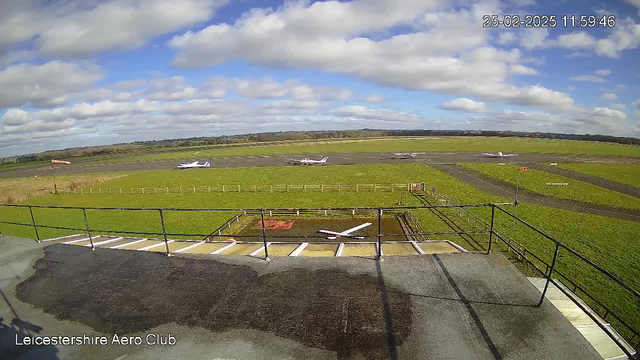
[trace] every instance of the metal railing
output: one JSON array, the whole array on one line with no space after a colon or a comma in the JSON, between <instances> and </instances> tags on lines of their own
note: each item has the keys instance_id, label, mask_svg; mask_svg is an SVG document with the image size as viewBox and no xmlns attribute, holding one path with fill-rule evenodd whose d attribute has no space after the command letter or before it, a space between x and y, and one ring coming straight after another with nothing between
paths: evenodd
<instances>
[{"instance_id":1,"label":"metal railing","mask_svg":"<svg viewBox=\"0 0 640 360\"><path fill-rule=\"evenodd\" d=\"M637 359L640 342L640 332L594 296L587 290L556 269L556 264L560 251L565 252L620 286L634 298L640 309L640 293L613 274L561 242L503 208L501 204L456 204L453 199L435 194L448 203L444 205L403 206L381 207L311 208L298 209L294 208L253 208L249 209L209 208L166 208L84 207L7 204L0 204L5 207L28 208L31 222L27 223L22 222L0 221L3 224L33 227L37 242L41 241L38 229L46 228L73 231L87 231L91 248L95 249L92 233L109 233L163 236L167 255L171 255L168 236L202 237L206 240L179 240L183 241L204 241L209 242L218 237L224 236L220 228L209 234L181 233L172 233L167 231L164 216L166 212L233 212L234 216L221 226L230 227L232 222L239 222L239 217L249 214L261 216L261 235L248 235L236 234L233 238L260 238L263 245L265 261L269 259L268 248L269 243L278 243L277 239L288 238L319 239L318 243L327 243L338 244L344 241L326 241L325 235L277 235L268 233L265 223L265 216L276 214L317 215L332 215L357 214L377 217L378 229L375 235L362 235L363 239L375 238L371 243L376 244L376 259L382 258L382 244L396 241L385 241L384 237L430 236L440 234L456 234L489 233L489 240L486 253L490 253L493 243L501 242L511 249L546 279L538 305L542 304L547 292L549 284L553 284L589 316L622 350L629 358ZM487 231L464 231L443 233L425 232L420 226L417 232L396 234L382 232L382 217L386 215L396 215L413 209L437 209L458 211L458 215L464 212L478 224L479 222ZM117 210L128 211L158 211L162 232L128 231L91 228L87 215L87 210L113 211ZM495 228L494 220L498 211L537 233L554 245L554 254L550 263L529 251L502 232ZM579 290L606 311L599 315L604 319L612 316L630 335L625 338L635 348L635 352L629 351L623 342L578 300L575 295L565 288L560 280L552 278L555 273L569 282L574 291ZM71 209L82 210L83 216L84 228L43 225L38 224L33 211L33 209ZM469 211L474 208L491 208L491 219L487 221ZM540 268L532 259L538 263L544 265L544 269Z\"/></svg>"}]
</instances>

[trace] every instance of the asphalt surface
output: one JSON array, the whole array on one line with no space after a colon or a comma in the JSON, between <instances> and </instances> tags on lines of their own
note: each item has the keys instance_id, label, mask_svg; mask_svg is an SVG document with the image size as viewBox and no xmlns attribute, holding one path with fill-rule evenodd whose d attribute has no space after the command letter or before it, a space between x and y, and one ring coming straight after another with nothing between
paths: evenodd
<instances>
[{"instance_id":1,"label":"asphalt surface","mask_svg":"<svg viewBox=\"0 0 640 360\"><path fill-rule=\"evenodd\" d=\"M640 198L640 188L630 185L614 181L600 177L575 171L554 166L539 164L522 164L533 169L539 170L554 174L563 176L585 182L611 190L626 194L632 196Z\"/></svg>"},{"instance_id":2,"label":"asphalt surface","mask_svg":"<svg viewBox=\"0 0 640 360\"><path fill-rule=\"evenodd\" d=\"M480 254L394 257L381 262L359 258L277 258L270 262L244 257L197 255L168 257L156 253L103 249L91 250L83 247L59 244L46 247L25 239L2 237L0 241L1 311L2 317L0 358L7 359L176 359L559 359L599 359L598 354L560 312L547 300L538 308L539 291L500 253L489 256ZM176 339L176 345L38 346L15 346L15 336L22 340L25 335L107 335L112 340L112 333L131 336L161 335L172 334Z\"/></svg>"},{"instance_id":3,"label":"asphalt surface","mask_svg":"<svg viewBox=\"0 0 640 360\"><path fill-rule=\"evenodd\" d=\"M580 212L605 216L626 220L640 222L640 210L604 206L603 205L548 196L526 190L521 188L518 193L518 201L521 202ZM464 167L459 165L434 165L435 168L444 172L459 180L469 184L479 189L490 193L507 197L513 200L516 190L516 186L510 183L496 179L479 172Z\"/></svg>"},{"instance_id":4,"label":"asphalt surface","mask_svg":"<svg viewBox=\"0 0 640 360\"><path fill-rule=\"evenodd\" d=\"M478 153L457 152L451 153L426 153L415 158L406 159L395 156L391 153L370 153L304 154L274 155L264 155L233 157L207 158L189 158L170 160L138 161L115 163L104 163L94 164L81 163L56 167L56 174L73 174L122 171L126 172L152 170L168 170L175 169L178 164L184 162L203 161L209 161L212 168L262 167L271 166L289 166L289 159L298 159L305 158L318 159L328 155L330 164L339 165L369 164L382 163L412 163L439 164L449 164L465 162L483 162L487 163L506 162L529 163L552 162L580 162L640 164L640 158L617 156L607 156L568 154L543 154L537 153L521 154L515 158L508 158L498 159L485 157ZM41 167L22 168L0 171L0 178L47 176L51 175L51 166L39 166ZM198 171L196 170L182 170L186 171Z\"/></svg>"}]
</instances>

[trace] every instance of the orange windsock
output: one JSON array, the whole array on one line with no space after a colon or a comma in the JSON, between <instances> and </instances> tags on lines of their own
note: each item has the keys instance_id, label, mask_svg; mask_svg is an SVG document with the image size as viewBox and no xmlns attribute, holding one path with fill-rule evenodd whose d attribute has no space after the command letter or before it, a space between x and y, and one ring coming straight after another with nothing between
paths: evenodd
<instances>
[{"instance_id":1,"label":"orange windsock","mask_svg":"<svg viewBox=\"0 0 640 360\"><path fill-rule=\"evenodd\" d=\"M51 161L52 164L64 164L69 165L72 163L68 161L57 160L53 159Z\"/></svg>"}]
</instances>

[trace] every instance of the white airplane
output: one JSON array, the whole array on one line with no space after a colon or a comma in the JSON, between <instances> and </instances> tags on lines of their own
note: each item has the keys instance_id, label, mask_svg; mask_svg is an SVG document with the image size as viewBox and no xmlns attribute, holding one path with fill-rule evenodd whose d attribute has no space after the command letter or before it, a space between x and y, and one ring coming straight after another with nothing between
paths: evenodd
<instances>
[{"instance_id":1,"label":"white airplane","mask_svg":"<svg viewBox=\"0 0 640 360\"><path fill-rule=\"evenodd\" d=\"M209 168L210 166L210 162L205 162L204 164L200 164L198 163L200 162L196 161L192 163L183 163L178 165L177 168L178 169L182 169L201 168Z\"/></svg>"},{"instance_id":2,"label":"white airplane","mask_svg":"<svg viewBox=\"0 0 640 360\"><path fill-rule=\"evenodd\" d=\"M423 155L426 153L422 152L415 152L411 153L394 153L393 155L397 157L404 158L416 158L417 155Z\"/></svg>"},{"instance_id":3,"label":"white airplane","mask_svg":"<svg viewBox=\"0 0 640 360\"><path fill-rule=\"evenodd\" d=\"M364 239L364 237L353 234L352 233L356 231L372 225L372 223L365 223L360 225L342 232L337 232L325 230L320 230L317 232L330 235L326 239L334 240L340 237L346 237L356 239Z\"/></svg>"},{"instance_id":4,"label":"white airplane","mask_svg":"<svg viewBox=\"0 0 640 360\"><path fill-rule=\"evenodd\" d=\"M328 157L324 157L320 160L315 160L306 158L300 159L290 159L288 160L294 164L307 165L321 165L326 164L329 158Z\"/></svg>"},{"instance_id":5,"label":"white airplane","mask_svg":"<svg viewBox=\"0 0 640 360\"><path fill-rule=\"evenodd\" d=\"M482 153L482 155L489 157L497 158L510 157L516 156L519 154L504 154L501 152L496 153L498 154L490 153Z\"/></svg>"}]
</instances>

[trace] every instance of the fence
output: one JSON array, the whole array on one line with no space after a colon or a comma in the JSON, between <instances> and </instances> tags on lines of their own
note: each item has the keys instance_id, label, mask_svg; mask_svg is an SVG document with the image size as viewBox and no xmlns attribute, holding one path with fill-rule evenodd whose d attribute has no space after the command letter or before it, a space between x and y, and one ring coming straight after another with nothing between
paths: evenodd
<instances>
[{"instance_id":1,"label":"fence","mask_svg":"<svg viewBox=\"0 0 640 360\"><path fill-rule=\"evenodd\" d=\"M501 207L505 204L476 204L460 205L456 204L413 206L342 208L315 208L297 209L285 208L263 209L214 209L204 208L192 209L170 208L96 208L2 204L0 206L25 208L29 210L30 223L6 221L0 221L3 224L33 227L38 242L40 239L38 228L48 228L72 231L82 231L88 234L91 248L94 248L92 233L111 233L161 236L164 241L167 255L170 255L168 236L198 236L209 242L222 235L222 228L230 227L233 222L239 222L239 218L248 214L260 215L262 227L260 235L234 235L234 239L259 238L263 245L265 260L269 260L268 243L277 243L279 238L319 239L318 243L343 243L339 240L327 241L324 235L270 235L265 226L265 216L284 213L293 214L322 214L326 215L366 213L377 217L377 235L363 235L362 238L374 238L377 260L382 257L382 244L390 242L412 242L410 241L385 241L383 237L401 236L408 237L425 237L441 233L425 232L418 226L418 232L396 234L383 232L382 218L385 213L405 212L414 209L426 209L447 210L457 212L458 216L465 212L478 223L487 227L489 238L486 254L491 253L493 245L501 242L516 253L547 280L537 306L542 304L550 283L553 284L589 316L622 350L631 359L637 358L640 341L640 331L606 305L596 299L591 290L579 286L576 281L571 279L556 268L559 255L570 256L583 266L580 271L589 270L596 271L600 276L623 289L624 293L616 293L621 297L625 296L633 300L640 309L640 293L628 285L618 277L571 248ZM115 211L158 211L162 232L125 231L109 229L94 229L90 227L86 210ZM235 215L211 234L175 233L167 232L164 215L168 212L213 212L218 211L231 212ZM554 253L550 262L524 248L495 227L496 211L540 235L546 241L553 245ZM64 227L38 224L33 213L33 208L54 209L71 209L82 210L84 224L84 228ZM615 327L635 350L628 350L616 331L600 322L598 316L605 320L609 318L615 319ZM601 309L594 308L595 314L588 310L576 295L575 291L580 291L593 303L597 303ZM473 209L491 209L490 222L486 221L468 210ZM436 193L434 188L431 193L443 202L453 202L453 200ZM472 232L460 231L449 234L468 234ZM574 293L569 292L568 288L573 288ZM473 231L478 234L483 231Z\"/></svg>"},{"instance_id":2,"label":"fence","mask_svg":"<svg viewBox=\"0 0 640 360\"><path fill-rule=\"evenodd\" d=\"M166 186L157 187L91 188L67 189L66 194L158 194L177 193L181 194L190 193L216 193L239 192L368 192L385 191L390 192L420 190L424 190L424 183L407 183L405 184L330 184L308 185L242 185L238 184L234 185L197 185L172 187Z\"/></svg>"}]
</instances>

